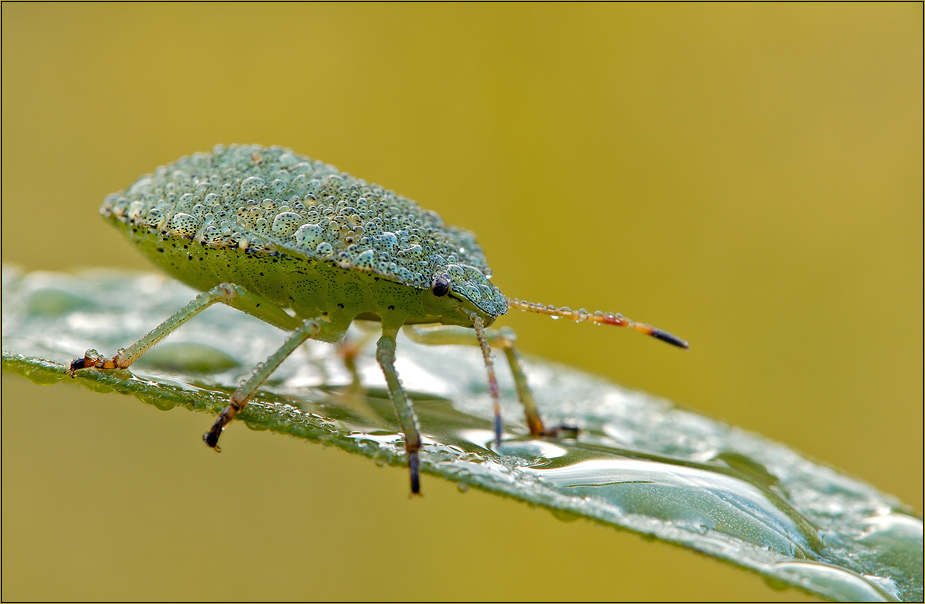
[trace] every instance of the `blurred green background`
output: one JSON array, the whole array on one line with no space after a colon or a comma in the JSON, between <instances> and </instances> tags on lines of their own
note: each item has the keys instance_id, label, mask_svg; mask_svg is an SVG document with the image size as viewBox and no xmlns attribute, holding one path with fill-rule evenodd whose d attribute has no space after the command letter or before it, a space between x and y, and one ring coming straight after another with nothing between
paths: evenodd
<instances>
[{"instance_id":1,"label":"blurred green background","mask_svg":"<svg viewBox=\"0 0 925 604\"><path fill-rule=\"evenodd\" d=\"M622 312L690 339L687 354L629 332L512 313L502 322L517 329L523 351L583 368L768 436L895 494L921 513L923 497L923 10L921 4L779 5L511 5L3 4L2 9L2 261L34 270L101 266L151 270L150 264L97 216L100 200L158 166L220 142L281 144L399 192L478 234L502 292L532 301ZM791 599L799 593L772 591L760 578L692 553L586 522L563 523L546 512L428 478L423 499L408 501L405 470L240 427L219 457L198 442L209 419L180 411L163 414L123 396L94 394L75 387L40 387L6 374L2 383L2 599Z\"/></svg>"}]
</instances>

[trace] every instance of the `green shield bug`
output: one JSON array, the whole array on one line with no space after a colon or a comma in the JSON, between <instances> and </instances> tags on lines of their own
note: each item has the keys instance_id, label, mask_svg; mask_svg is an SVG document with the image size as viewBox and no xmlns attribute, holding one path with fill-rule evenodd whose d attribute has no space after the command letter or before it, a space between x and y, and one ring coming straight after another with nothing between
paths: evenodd
<instances>
[{"instance_id":1,"label":"green shield bug","mask_svg":"<svg viewBox=\"0 0 925 604\"><path fill-rule=\"evenodd\" d=\"M197 153L157 169L121 192L106 197L100 213L161 268L179 280L204 292L138 341L107 359L92 349L71 363L70 370L127 368L145 352L198 313L216 302L226 304L289 332L285 342L240 385L203 440L215 450L222 431L287 356L308 339L340 343L354 319L380 321L382 334L377 344L377 355L404 437L413 494L419 492L420 427L412 405L402 387L394 365L397 333L401 327L415 341L433 344L479 344L494 405L495 443L500 446L502 430L498 389L491 347L505 351L531 436L555 436L561 429L545 427L530 392L511 330L488 329L493 322L511 308L574 320L629 327L684 349L688 343L668 333L616 314L552 307L506 298L492 282L486 260L472 233L443 223L438 215L397 194L280 147L216 146L211 153ZM440 327L424 330L414 326L433 323Z\"/></svg>"}]
</instances>

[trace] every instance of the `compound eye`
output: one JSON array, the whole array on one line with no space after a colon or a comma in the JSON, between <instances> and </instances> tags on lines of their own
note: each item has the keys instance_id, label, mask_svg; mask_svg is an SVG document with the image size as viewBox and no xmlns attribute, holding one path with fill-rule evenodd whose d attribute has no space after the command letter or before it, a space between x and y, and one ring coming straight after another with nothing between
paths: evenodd
<instances>
[{"instance_id":1,"label":"compound eye","mask_svg":"<svg viewBox=\"0 0 925 604\"><path fill-rule=\"evenodd\" d=\"M432 291L435 296L440 297L446 296L449 292L450 286L448 275L439 275L434 277L432 285Z\"/></svg>"}]
</instances>

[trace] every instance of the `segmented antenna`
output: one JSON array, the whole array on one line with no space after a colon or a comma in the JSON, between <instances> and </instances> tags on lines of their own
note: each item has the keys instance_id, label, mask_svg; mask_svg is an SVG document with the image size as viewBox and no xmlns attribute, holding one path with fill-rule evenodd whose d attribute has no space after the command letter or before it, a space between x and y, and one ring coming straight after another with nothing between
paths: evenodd
<instances>
[{"instance_id":1,"label":"segmented antenna","mask_svg":"<svg viewBox=\"0 0 925 604\"><path fill-rule=\"evenodd\" d=\"M524 311L547 315L555 319L562 318L577 322L584 321L600 324L632 328L640 332L677 347L685 349L690 348L687 342L667 332L644 323L633 321L618 313L606 313L599 311L591 313L584 309L573 310L568 307L557 307L507 298L508 306Z\"/></svg>"}]
</instances>

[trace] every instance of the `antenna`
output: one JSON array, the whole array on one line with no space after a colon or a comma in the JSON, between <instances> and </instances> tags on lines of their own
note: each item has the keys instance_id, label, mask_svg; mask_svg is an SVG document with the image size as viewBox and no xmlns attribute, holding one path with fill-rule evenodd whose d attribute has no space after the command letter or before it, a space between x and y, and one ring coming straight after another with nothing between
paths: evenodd
<instances>
[{"instance_id":1,"label":"antenna","mask_svg":"<svg viewBox=\"0 0 925 604\"><path fill-rule=\"evenodd\" d=\"M513 308L528 312L547 315L555 319L563 318L577 322L586 321L599 324L625 327L629 327L635 330L682 349L689 349L687 342L667 332L649 325L631 320L618 313L606 313L599 311L591 313L584 309L573 310L568 307L561 307L557 308L551 305L545 305L507 298L508 305Z\"/></svg>"}]
</instances>

